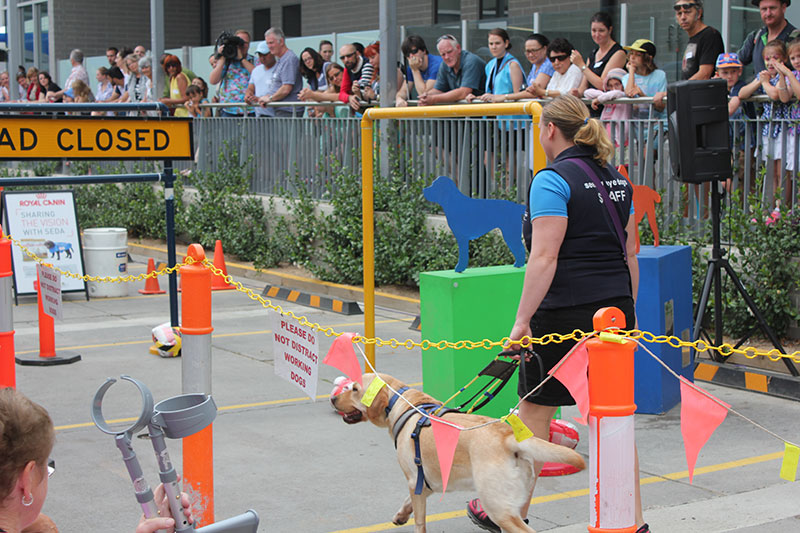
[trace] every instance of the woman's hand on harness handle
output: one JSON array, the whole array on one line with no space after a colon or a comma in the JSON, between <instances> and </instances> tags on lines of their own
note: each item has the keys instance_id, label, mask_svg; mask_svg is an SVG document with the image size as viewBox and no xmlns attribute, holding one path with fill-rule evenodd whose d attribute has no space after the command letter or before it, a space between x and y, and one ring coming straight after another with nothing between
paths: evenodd
<instances>
[{"instance_id":1,"label":"woman's hand on harness handle","mask_svg":"<svg viewBox=\"0 0 800 533\"><path fill-rule=\"evenodd\" d=\"M508 357L514 360L520 360L523 353L525 354L525 360L526 362L531 360L534 353L530 348L526 347L521 347L518 349L507 349L498 354L499 356Z\"/></svg>"},{"instance_id":2,"label":"woman's hand on harness handle","mask_svg":"<svg viewBox=\"0 0 800 533\"><path fill-rule=\"evenodd\" d=\"M513 351L519 353L522 348L521 344L513 341L518 341L527 336L529 339L532 335L529 322L527 323L515 323L511 331L508 336L511 340L505 347L505 351ZM527 354L526 360L530 360L530 354ZM519 360L519 355L517 355L512 358Z\"/></svg>"}]
</instances>

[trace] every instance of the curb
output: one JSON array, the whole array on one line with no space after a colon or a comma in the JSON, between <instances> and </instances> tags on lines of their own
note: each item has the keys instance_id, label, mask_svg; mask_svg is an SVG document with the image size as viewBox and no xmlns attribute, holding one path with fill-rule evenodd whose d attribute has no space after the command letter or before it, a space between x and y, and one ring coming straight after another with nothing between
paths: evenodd
<instances>
[{"instance_id":1,"label":"curb","mask_svg":"<svg viewBox=\"0 0 800 533\"><path fill-rule=\"evenodd\" d=\"M721 363L713 361L703 361L696 364L694 374L696 380L708 382L724 386L763 393L769 395L794 400L800 400L800 377L795 377L790 375L742 365Z\"/></svg>"},{"instance_id":2,"label":"curb","mask_svg":"<svg viewBox=\"0 0 800 533\"><path fill-rule=\"evenodd\" d=\"M262 296L286 301L298 304L347 315L363 314L363 312L355 301L338 299L314 294L272 285L266 285L261 294Z\"/></svg>"},{"instance_id":3,"label":"curb","mask_svg":"<svg viewBox=\"0 0 800 533\"><path fill-rule=\"evenodd\" d=\"M230 261L226 261L226 267L229 275L241 277L251 280L263 282L272 286L291 287L300 292L308 292L313 294L343 301L363 301L364 296L362 287L325 282L309 278L285 274L275 270L257 270L251 266ZM375 302L376 306L418 315L420 311L420 300L387 293L383 291L375 291ZM129 241L128 246L135 249L135 255L140 255L146 257L154 257L158 269L160 263L166 261L166 248L146 245L133 241ZM186 246L178 246L177 253L179 262L186 253Z\"/></svg>"}]
</instances>

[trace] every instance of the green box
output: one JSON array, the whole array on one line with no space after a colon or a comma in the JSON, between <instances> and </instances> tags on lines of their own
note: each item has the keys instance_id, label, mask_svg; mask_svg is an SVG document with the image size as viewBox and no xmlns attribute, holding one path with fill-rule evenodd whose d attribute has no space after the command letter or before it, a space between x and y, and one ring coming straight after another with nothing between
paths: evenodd
<instances>
[{"instance_id":1,"label":"green box","mask_svg":"<svg viewBox=\"0 0 800 533\"><path fill-rule=\"evenodd\" d=\"M497 341L509 334L515 319L524 280L525 268L502 266L468 269L459 274L452 270L420 273L421 337L432 342L443 340L455 342L461 340L479 341L486 339ZM502 349L440 349L432 348L422 351L423 390L442 402L472 380ZM518 401L516 373L497 397L480 410L480 414L497 417L507 414ZM492 378L482 376L469 388L460 394L448 407L456 407L469 398Z\"/></svg>"}]
</instances>

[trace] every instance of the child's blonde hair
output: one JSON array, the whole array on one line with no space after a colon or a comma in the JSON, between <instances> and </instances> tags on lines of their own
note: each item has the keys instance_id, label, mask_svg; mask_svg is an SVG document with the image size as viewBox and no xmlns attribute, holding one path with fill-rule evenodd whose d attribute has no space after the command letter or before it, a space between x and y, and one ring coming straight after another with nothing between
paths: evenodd
<instances>
[{"instance_id":1,"label":"child's blonde hair","mask_svg":"<svg viewBox=\"0 0 800 533\"><path fill-rule=\"evenodd\" d=\"M782 41L778 39L774 39L776 40L769 41L765 46L762 53L766 54L768 49L775 49L779 51L782 55L784 62L788 57L786 44Z\"/></svg>"},{"instance_id":2,"label":"child's blonde hair","mask_svg":"<svg viewBox=\"0 0 800 533\"><path fill-rule=\"evenodd\" d=\"M800 37L798 37L789 42L786 46L787 56L791 55L793 49L795 49L800 48Z\"/></svg>"}]
</instances>

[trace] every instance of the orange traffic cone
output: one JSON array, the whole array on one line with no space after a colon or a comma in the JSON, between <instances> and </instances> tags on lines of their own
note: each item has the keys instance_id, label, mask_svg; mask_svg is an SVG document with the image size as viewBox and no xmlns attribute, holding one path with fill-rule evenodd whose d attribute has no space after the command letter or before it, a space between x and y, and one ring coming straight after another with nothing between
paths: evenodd
<instances>
[{"instance_id":1,"label":"orange traffic cone","mask_svg":"<svg viewBox=\"0 0 800 533\"><path fill-rule=\"evenodd\" d=\"M214 259L213 263L214 267L220 270L227 276L227 269L225 263L221 241L217 239L215 245ZM212 291L217 290L230 290L236 288L231 284L227 284L222 276L214 275L212 278Z\"/></svg>"},{"instance_id":2,"label":"orange traffic cone","mask_svg":"<svg viewBox=\"0 0 800 533\"><path fill-rule=\"evenodd\" d=\"M145 294L164 294L166 291L160 289L159 281L158 281L157 277L148 277L146 280L144 289L139 289L138 293ZM155 271L155 264L153 258L149 258L148 262L147 275Z\"/></svg>"}]
</instances>

